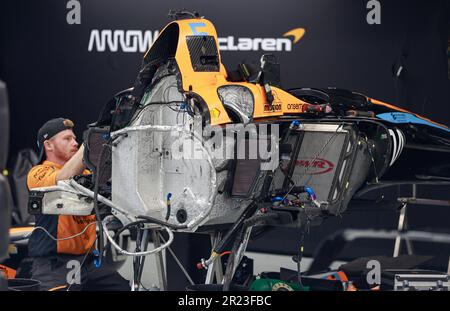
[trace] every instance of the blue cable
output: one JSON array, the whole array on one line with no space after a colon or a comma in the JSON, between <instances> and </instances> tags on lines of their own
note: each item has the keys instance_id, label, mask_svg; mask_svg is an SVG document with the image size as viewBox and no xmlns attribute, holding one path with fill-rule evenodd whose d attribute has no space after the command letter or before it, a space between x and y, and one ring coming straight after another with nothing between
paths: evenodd
<instances>
[{"instance_id":1,"label":"blue cable","mask_svg":"<svg viewBox=\"0 0 450 311\"><path fill-rule=\"evenodd\" d=\"M293 122L292 120L291 127L292 128L301 126L299 125L302 123L298 120L294 120Z\"/></svg>"},{"instance_id":2,"label":"blue cable","mask_svg":"<svg viewBox=\"0 0 450 311\"><path fill-rule=\"evenodd\" d=\"M94 249L93 252L94 259L93 261L94 265L96 268L100 268L102 264L102 262L100 258L100 255L97 249Z\"/></svg>"}]
</instances>

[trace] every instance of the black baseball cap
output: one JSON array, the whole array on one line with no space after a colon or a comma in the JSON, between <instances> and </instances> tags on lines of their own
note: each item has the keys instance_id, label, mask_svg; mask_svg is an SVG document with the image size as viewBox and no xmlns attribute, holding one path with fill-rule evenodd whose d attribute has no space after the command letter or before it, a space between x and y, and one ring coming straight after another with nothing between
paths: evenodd
<instances>
[{"instance_id":1,"label":"black baseball cap","mask_svg":"<svg viewBox=\"0 0 450 311\"><path fill-rule=\"evenodd\" d=\"M63 118L56 118L48 121L39 129L37 137L37 143L39 155L38 156L38 164L43 160L45 154L44 145L44 141L50 139L58 133L67 129L71 129L74 127L74 123L71 120Z\"/></svg>"}]
</instances>

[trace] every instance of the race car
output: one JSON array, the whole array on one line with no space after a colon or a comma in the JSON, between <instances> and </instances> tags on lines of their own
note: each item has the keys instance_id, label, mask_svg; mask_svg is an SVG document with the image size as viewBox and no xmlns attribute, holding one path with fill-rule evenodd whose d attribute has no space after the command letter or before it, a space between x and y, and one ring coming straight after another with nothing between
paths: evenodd
<instances>
[{"instance_id":1,"label":"race car","mask_svg":"<svg viewBox=\"0 0 450 311\"><path fill-rule=\"evenodd\" d=\"M102 110L98 119L85 133L85 162L94 175L60 182L55 187L39 188L31 190L29 213L85 215L97 212L97 203L108 207L125 228L144 223L162 227L169 231L193 232L205 227L211 228L229 223L228 233L216 246L205 266L212 262L236 234L256 225L301 225L317 218L342 215L351 199L377 188L399 184L450 184L450 129L419 115L355 92L335 88L319 89L305 87L285 90L280 87L280 67L274 55L262 55L260 67L240 63L235 71L227 70L222 63L216 30L212 23L198 15L184 12L172 14L175 20L167 25L145 55L134 86L117 94Z\"/></svg>"}]
</instances>

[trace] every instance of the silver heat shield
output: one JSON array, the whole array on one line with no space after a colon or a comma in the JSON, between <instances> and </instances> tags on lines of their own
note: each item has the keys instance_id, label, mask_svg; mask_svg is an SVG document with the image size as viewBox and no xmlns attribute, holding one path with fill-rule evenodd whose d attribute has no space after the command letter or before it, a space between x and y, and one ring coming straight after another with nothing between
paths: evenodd
<instances>
[{"instance_id":1,"label":"silver heat shield","mask_svg":"<svg viewBox=\"0 0 450 311\"><path fill-rule=\"evenodd\" d=\"M220 218L226 217L223 221L231 222L239 215L241 201L232 199L225 193L219 193L218 187L224 183L228 175L227 169L216 173L216 168L224 165L224 160L214 160L209 152L207 141L202 140L201 121L197 127L195 118L186 112L182 95L177 89L175 75L164 78L145 95L142 101L143 108L137 114L129 127L112 133L112 137L116 139L112 152L112 202L134 216L145 215L179 225L189 225L188 231L195 230L200 225L212 220L221 223ZM233 148L234 140L225 140L228 147ZM194 130L199 127L200 131Z\"/></svg>"}]
</instances>

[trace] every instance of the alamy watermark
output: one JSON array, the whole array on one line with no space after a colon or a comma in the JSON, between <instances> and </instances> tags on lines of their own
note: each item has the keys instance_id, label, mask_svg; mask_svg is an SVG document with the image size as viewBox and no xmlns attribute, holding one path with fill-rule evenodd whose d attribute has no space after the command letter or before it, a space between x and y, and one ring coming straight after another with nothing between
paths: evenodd
<instances>
[{"instance_id":1,"label":"alamy watermark","mask_svg":"<svg viewBox=\"0 0 450 311\"><path fill-rule=\"evenodd\" d=\"M81 5L79 1L77 0L71 0L67 2L66 7L68 10L66 17L67 24L72 25L77 24L81 24Z\"/></svg>"},{"instance_id":2,"label":"alamy watermark","mask_svg":"<svg viewBox=\"0 0 450 311\"><path fill-rule=\"evenodd\" d=\"M77 260L71 260L67 262L66 267L69 270L66 276L66 280L67 284L71 285L75 284L80 285L81 283L81 263Z\"/></svg>"},{"instance_id":3,"label":"alamy watermark","mask_svg":"<svg viewBox=\"0 0 450 311\"><path fill-rule=\"evenodd\" d=\"M367 2L366 7L369 10L366 16L366 20L369 25L380 25L381 23L381 5L380 1L375 0L371 0Z\"/></svg>"},{"instance_id":4,"label":"alamy watermark","mask_svg":"<svg viewBox=\"0 0 450 311\"><path fill-rule=\"evenodd\" d=\"M173 159L177 160L186 159L190 160L197 159L205 159L205 152L207 152L212 160L228 160L232 159L241 160L256 160L260 161L260 170L274 170L278 168L279 164L279 124L228 124L224 126L206 126L202 129L201 122L195 119L193 129L191 133L185 133L176 131L172 131L170 135L174 139L171 145L171 154Z\"/></svg>"},{"instance_id":5,"label":"alamy watermark","mask_svg":"<svg viewBox=\"0 0 450 311\"><path fill-rule=\"evenodd\" d=\"M366 267L368 269L370 269L367 274L366 276L366 280L369 285L380 285L381 283L381 265L379 261L377 260L371 260L367 262Z\"/></svg>"}]
</instances>

